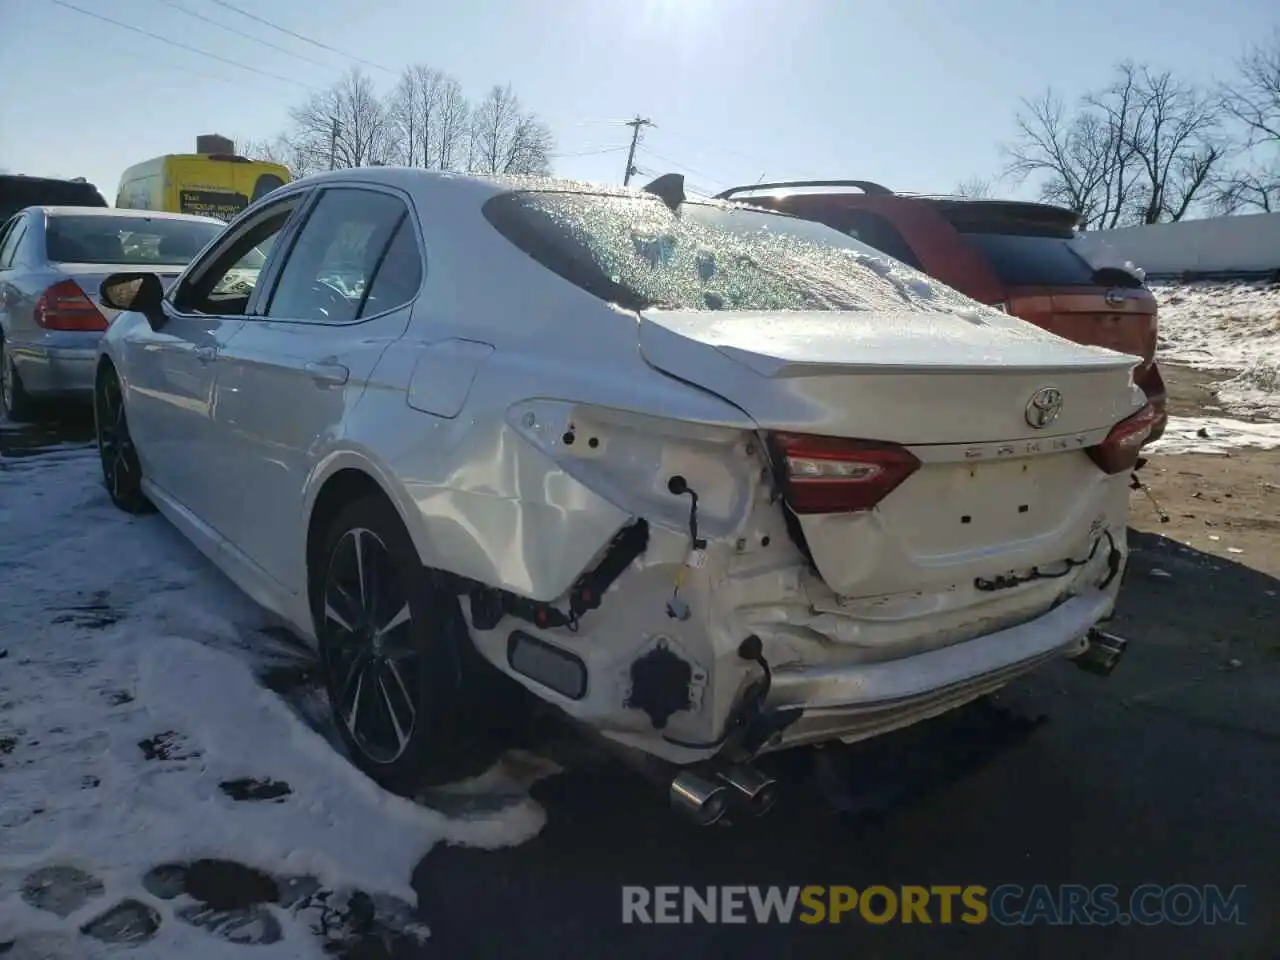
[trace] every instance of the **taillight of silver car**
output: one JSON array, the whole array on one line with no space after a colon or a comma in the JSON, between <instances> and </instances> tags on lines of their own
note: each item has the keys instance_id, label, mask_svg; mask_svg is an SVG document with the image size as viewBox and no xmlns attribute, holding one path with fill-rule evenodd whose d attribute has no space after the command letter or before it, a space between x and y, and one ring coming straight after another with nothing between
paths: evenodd
<instances>
[{"instance_id":1,"label":"taillight of silver car","mask_svg":"<svg viewBox=\"0 0 1280 960\"><path fill-rule=\"evenodd\" d=\"M769 437L787 505L797 514L849 513L873 508L921 466L920 461L906 448L892 443L787 433L772 433Z\"/></svg>"},{"instance_id":2,"label":"taillight of silver car","mask_svg":"<svg viewBox=\"0 0 1280 960\"><path fill-rule=\"evenodd\" d=\"M1154 407L1149 404L1135 414L1116 424L1101 443L1087 449L1088 456L1107 474L1113 475L1132 470L1136 465L1141 448L1157 422L1158 416Z\"/></svg>"},{"instance_id":3,"label":"taillight of silver car","mask_svg":"<svg viewBox=\"0 0 1280 960\"><path fill-rule=\"evenodd\" d=\"M60 331L105 331L109 325L107 319L73 280L64 280L49 286L37 300L34 311L36 323L44 329Z\"/></svg>"}]
</instances>

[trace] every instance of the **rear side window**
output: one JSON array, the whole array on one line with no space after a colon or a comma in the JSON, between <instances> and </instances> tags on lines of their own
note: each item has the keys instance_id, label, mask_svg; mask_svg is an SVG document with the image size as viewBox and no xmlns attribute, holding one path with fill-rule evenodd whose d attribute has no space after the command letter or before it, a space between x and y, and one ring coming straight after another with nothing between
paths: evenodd
<instances>
[{"instance_id":1,"label":"rear side window","mask_svg":"<svg viewBox=\"0 0 1280 960\"><path fill-rule=\"evenodd\" d=\"M281 272L265 316L314 322L345 323L404 303L412 296L404 293L407 284L416 292L421 276L420 256L411 230L400 231L409 215L405 203L387 193L353 188L326 189L301 229ZM374 295L373 281L380 273L385 291L377 290L381 306L365 305ZM387 302L400 297L400 303Z\"/></svg>"},{"instance_id":2,"label":"rear side window","mask_svg":"<svg viewBox=\"0 0 1280 960\"><path fill-rule=\"evenodd\" d=\"M219 224L200 221L162 218L95 215L51 214L46 229L46 255L49 261L67 263L95 263L125 265L185 265L222 230Z\"/></svg>"},{"instance_id":3,"label":"rear side window","mask_svg":"<svg viewBox=\"0 0 1280 960\"><path fill-rule=\"evenodd\" d=\"M984 256L1001 282L1009 287L1030 286L1098 286L1093 269L1073 248L1074 241L1062 237L983 232L961 233L966 243Z\"/></svg>"},{"instance_id":4,"label":"rear side window","mask_svg":"<svg viewBox=\"0 0 1280 960\"><path fill-rule=\"evenodd\" d=\"M380 261L375 267L369 286L369 291L361 316L369 316L399 307L411 301L416 295L423 279L421 257L415 237L412 221L406 216L402 220Z\"/></svg>"}]
</instances>

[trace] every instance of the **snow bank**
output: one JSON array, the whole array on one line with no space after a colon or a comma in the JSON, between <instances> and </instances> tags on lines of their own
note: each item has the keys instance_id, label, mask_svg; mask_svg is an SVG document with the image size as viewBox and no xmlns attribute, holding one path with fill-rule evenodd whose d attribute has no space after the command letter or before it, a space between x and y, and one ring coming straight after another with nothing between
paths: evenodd
<instances>
[{"instance_id":1,"label":"snow bank","mask_svg":"<svg viewBox=\"0 0 1280 960\"><path fill-rule=\"evenodd\" d=\"M485 783L507 801L455 817L389 794L361 775L282 699L259 684L253 670L284 649L262 632L264 616L157 516L132 518L115 511L102 488L96 455L92 450L65 448L36 457L0 461L0 700L0 943L18 934L66 938L67 956L87 956L95 944L74 934L77 927L124 896L166 909L139 886L142 875L158 863L202 857L224 857L283 876L309 876L334 889L354 889L416 901L408 882L417 862L440 840L492 847L519 842L539 832L545 814L527 795L527 784L555 769L533 760L493 770ZM105 895L65 919L31 908L18 893L23 880L33 869L54 864L71 865L103 880ZM129 953L139 958L243 956L243 949L166 918L155 939ZM235 802L219 787L223 780L266 778L287 783L293 792L274 802ZM301 931L276 944L252 948L257 957L320 955L315 938Z\"/></svg>"},{"instance_id":2,"label":"snow bank","mask_svg":"<svg viewBox=\"0 0 1280 960\"><path fill-rule=\"evenodd\" d=\"M1232 414L1268 419L1280 419L1280 285L1262 282L1228 281L1207 281L1181 284L1151 285L1159 304L1159 358L1200 368L1228 371L1236 375L1216 386L1223 406Z\"/></svg>"},{"instance_id":3,"label":"snow bank","mask_svg":"<svg viewBox=\"0 0 1280 960\"><path fill-rule=\"evenodd\" d=\"M1217 417L1197 418L1183 418L1175 417L1170 419L1167 429L1161 439L1145 448L1144 453L1161 454L1205 453L1223 453L1246 447L1269 449L1280 448L1280 422L1254 423Z\"/></svg>"}]
</instances>

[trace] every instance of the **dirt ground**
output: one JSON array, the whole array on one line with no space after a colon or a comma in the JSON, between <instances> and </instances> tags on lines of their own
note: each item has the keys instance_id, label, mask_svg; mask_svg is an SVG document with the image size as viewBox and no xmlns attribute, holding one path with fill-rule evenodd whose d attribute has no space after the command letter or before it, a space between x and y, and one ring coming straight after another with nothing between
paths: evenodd
<instances>
[{"instance_id":1,"label":"dirt ground","mask_svg":"<svg viewBox=\"0 0 1280 960\"><path fill-rule=\"evenodd\" d=\"M1152 455L1140 474L1152 496L1133 491L1130 544L1135 553L1134 568L1122 600L1123 614L1166 624L1194 645L1198 639L1238 645L1241 661L1250 653L1280 660L1280 450L1241 449L1228 454ZM1214 373L1166 365L1164 371L1174 416L1218 415L1212 388ZM1155 581L1134 589L1132 580L1139 577Z\"/></svg>"}]
</instances>

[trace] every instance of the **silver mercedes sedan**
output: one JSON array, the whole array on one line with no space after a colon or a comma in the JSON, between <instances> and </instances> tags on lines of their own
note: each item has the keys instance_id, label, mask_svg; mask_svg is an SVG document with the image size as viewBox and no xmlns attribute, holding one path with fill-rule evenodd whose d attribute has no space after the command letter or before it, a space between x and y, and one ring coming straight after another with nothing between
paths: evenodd
<instances>
[{"instance_id":1,"label":"silver mercedes sedan","mask_svg":"<svg viewBox=\"0 0 1280 960\"><path fill-rule=\"evenodd\" d=\"M745 206L687 196L677 174L637 190L375 168L322 174L286 185L250 207L165 290L155 273L116 273L101 284L105 304L123 310L103 339L95 377L95 413L104 480L116 505L134 512L154 505L248 593L317 643L336 725L357 765L394 790L455 776L481 754L482 733L522 686L634 756L668 770L672 800L706 823L737 801L759 813L775 793L754 758L796 745L871 737L959 706L1056 657L1108 671L1124 647L1094 628L1112 612L1124 567L1129 475L1155 415L1131 375L1140 358L1072 343L961 295L827 226Z\"/></svg>"},{"instance_id":2,"label":"silver mercedes sedan","mask_svg":"<svg viewBox=\"0 0 1280 960\"><path fill-rule=\"evenodd\" d=\"M98 341L117 312L102 303L98 294L102 278L123 267L154 271L164 284L173 280L196 254L222 230L224 223L208 218L156 212L80 206L30 206L16 213L0 227L0 413L18 422L38 415L40 399L72 395L91 396Z\"/></svg>"}]
</instances>

